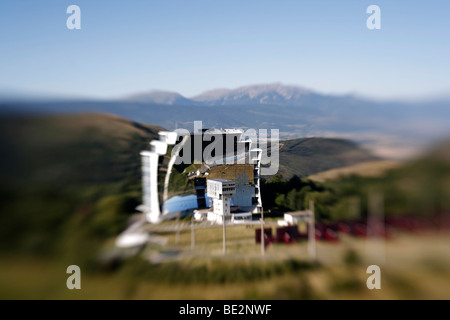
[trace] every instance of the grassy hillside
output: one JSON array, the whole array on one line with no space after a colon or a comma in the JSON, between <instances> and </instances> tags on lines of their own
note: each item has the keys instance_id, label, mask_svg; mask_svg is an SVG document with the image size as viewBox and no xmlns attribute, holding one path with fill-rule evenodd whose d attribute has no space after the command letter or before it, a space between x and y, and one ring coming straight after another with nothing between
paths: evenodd
<instances>
[{"instance_id":1,"label":"grassy hillside","mask_svg":"<svg viewBox=\"0 0 450 320\"><path fill-rule=\"evenodd\" d=\"M378 160L374 161L364 162L349 166L341 168L332 169L308 176L308 179L319 182L324 182L327 180L335 180L344 177L354 175L366 177L375 177L380 176L388 170L399 167L403 164L399 161L387 160Z\"/></svg>"},{"instance_id":2,"label":"grassy hillside","mask_svg":"<svg viewBox=\"0 0 450 320\"><path fill-rule=\"evenodd\" d=\"M279 173L286 178L290 178L294 175L301 177L305 177L309 175L328 170L353 165L361 162L377 160L378 159L367 151L351 141L341 139L321 138L303 138L299 139L288 140L280 142L280 168Z\"/></svg>"},{"instance_id":3,"label":"grassy hillside","mask_svg":"<svg viewBox=\"0 0 450 320\"><path fill-rule=\"evenodd\" d=\"M117 116L106 114L81 114L66 116L28 117L0 118L0 139L2 164L0 173L2 178L1 184L7 180L9 184L18 185L39 183L40 185L47 184L53 186L58 185L100 183L106 182L121 181L130 174L133 169L138 165L139 154L134 152L147 146L150 138L157 136L158 127L147 125L142 125Z\"/></svg>"},{"instance_id":4,"label":"grassy hillside","mask_svg":"<svg viewBox=\"0 0 450 320\"><path fill-rule=\"evenodd\" d=\"M295 176L288 180L279 175L275 176L264 182L261 189L265 208L279 210L302 210L308 207L309 200L315 200L317 218L325 220L347 219L351 217L354 208L355 199L359 204L357 210L363 216L367 215L369 204L369 194L382 194L384 198L384 211L386 215L414 215L428 218L437 217L450 211L450 160L448 153L450 145L447 141L433 148L417 159L404 163L400 166L381 165L371 162L349 167L327 171L314 176L315 180L307 179L301 179Z\"/></svg>"},{"instance_id":5,"label":"grassy hillside","mask_svg":"<svg viewBox=\"0 0 450 320\"><path fill-rule=\"evenodd\" d=\"M1 154L0 179L0 189L2 196L0 200L0 250L6 251L41 254L77 253L86 257L106 238L120 231L129 215L140 201L141 196L139 151L148 148L148 144L151 139L157 137L158 127L143 125L109 114L82 114L61 116L0 118L0 150ZM83 253L84 248L92 249Z\"/></svg>"}]
</instances>

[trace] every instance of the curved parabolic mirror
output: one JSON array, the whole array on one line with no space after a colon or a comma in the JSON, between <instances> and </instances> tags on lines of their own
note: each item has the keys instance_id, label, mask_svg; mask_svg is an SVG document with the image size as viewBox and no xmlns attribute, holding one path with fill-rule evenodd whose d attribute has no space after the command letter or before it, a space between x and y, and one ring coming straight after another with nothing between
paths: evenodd
<instances>
[{"instance_id":1,"label":"curved parabolic mirror","mask_svg":"<svg viewBox=\"0 0 450 320\"><path fill-rule=\"evenodd\" d=\"M165 219L191 214L193 210L209 208L210 204L206 189L207 179L228 179L236 182L236 192L233 196L230 203L235 212L244 212L253 211L257 204L255 192L256 173L255 167L250 158L250 141L240 141L242 131L232 130L216 130L212 132L206 131L178 137L176 146L170 146L163 162L159 170L159 193L161 197L161 212ZM194 146L200 142L200 149Z\"/></svg>"},{"instance_id":2,"label":"curved parabolic mirror","mask_svg":"<svg viewBox=\"0 0 450 320\"><path fill-rule=\"evenodd\" d=\"M183 216L200 207L207 207L208 204L203 193L203 198L204 202L199 205L196 190L196 183L198 184L199 179L195 179L197 176L197 172L202 166L202 164L194 164L194 160L190 155L191 136L178 136L176 145L169 148L166 156L169 160L167 164L166 171L160 182L162 199L162 206L161 211L164 216Z\"/></svg>"}]
</instances>

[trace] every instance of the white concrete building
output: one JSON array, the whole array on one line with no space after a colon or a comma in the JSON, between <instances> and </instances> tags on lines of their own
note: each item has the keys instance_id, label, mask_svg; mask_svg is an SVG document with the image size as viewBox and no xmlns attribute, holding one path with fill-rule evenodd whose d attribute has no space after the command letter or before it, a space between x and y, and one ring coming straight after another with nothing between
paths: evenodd
<instances>
[{"instance_id":1,"label":"white concrete building","mask_svg":"<svg viewBox=\"0 0 450 320\"><path fill-rule=\"evenodd\" d=\"M207 220L216 223L223 223L223 221L231 220L231 211L230 200L236 190L236 186L234 180L220 179L207 179L207 195L211 198L212 206L212 211L208 212Z\"/></svg>"}]
</instances>

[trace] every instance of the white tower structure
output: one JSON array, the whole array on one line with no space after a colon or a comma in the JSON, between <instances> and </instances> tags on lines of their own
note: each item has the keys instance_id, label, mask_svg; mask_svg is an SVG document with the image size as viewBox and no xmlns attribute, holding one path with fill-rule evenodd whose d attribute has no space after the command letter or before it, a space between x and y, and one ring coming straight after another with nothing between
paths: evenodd
<instances>
[{"instance_id":1,"label":"white tower structure","mask_svg":"<svg viewBox=\"0 0 450 320\"><path fill-rule=\"evenodd\" d=\"M213 211L207 214L209 215L208 220L218 223L223 223L227 218L227 216L231 218L230 204L230 200L236 190L236 186L234 180L220 179L207 179L207 191L208 197L210 197L212 201L212 207Z\"/></svg>"},{"instance_id":2,"label":"white tower structure","mask_svg":"<svg viewBox=\"0 0 450 320\"><path fill-rule=\"evenodd\" d=\"M151 150L145 150L140 153L142 161L142 169L143 175L142 179L143 187L143 205L141 209L145 214L147 221L153 223L159 222L161 213L158 195L158 169L160 162L160 157L166 155L168 145L173 145L176 143L177 133L173 132L161 131L159 134L159 140L154 140L150 142Z\"/></svg>"}]
</instances>

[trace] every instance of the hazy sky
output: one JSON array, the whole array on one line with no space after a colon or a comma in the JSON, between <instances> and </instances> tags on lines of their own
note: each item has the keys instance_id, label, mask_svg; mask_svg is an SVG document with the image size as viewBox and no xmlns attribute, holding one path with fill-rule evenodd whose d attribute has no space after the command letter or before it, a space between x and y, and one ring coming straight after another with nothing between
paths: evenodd
<instances>
[{"instance_id":1,"label":"hazy sky","mask_svg":"<svg viewBox=\"0 0 450 320\"><path fill-rule=\"evenodd\" d=\"M0 0L0 89L98 97L117 97L151 89L163 89L177 91L188 97L213 88L233 88L243 85L274 82L298 85L328 93L356 93L380 98L417 96L450 92L450 1L394 0L267 1L263 0L218 1L183 1L52 0ZM366 26L367 8L371 3L381 7L381 30L368 30ZM66 28L67 8L71 3L81 7L81 30L70 30Z\"/></svg>"}]
</instances>

